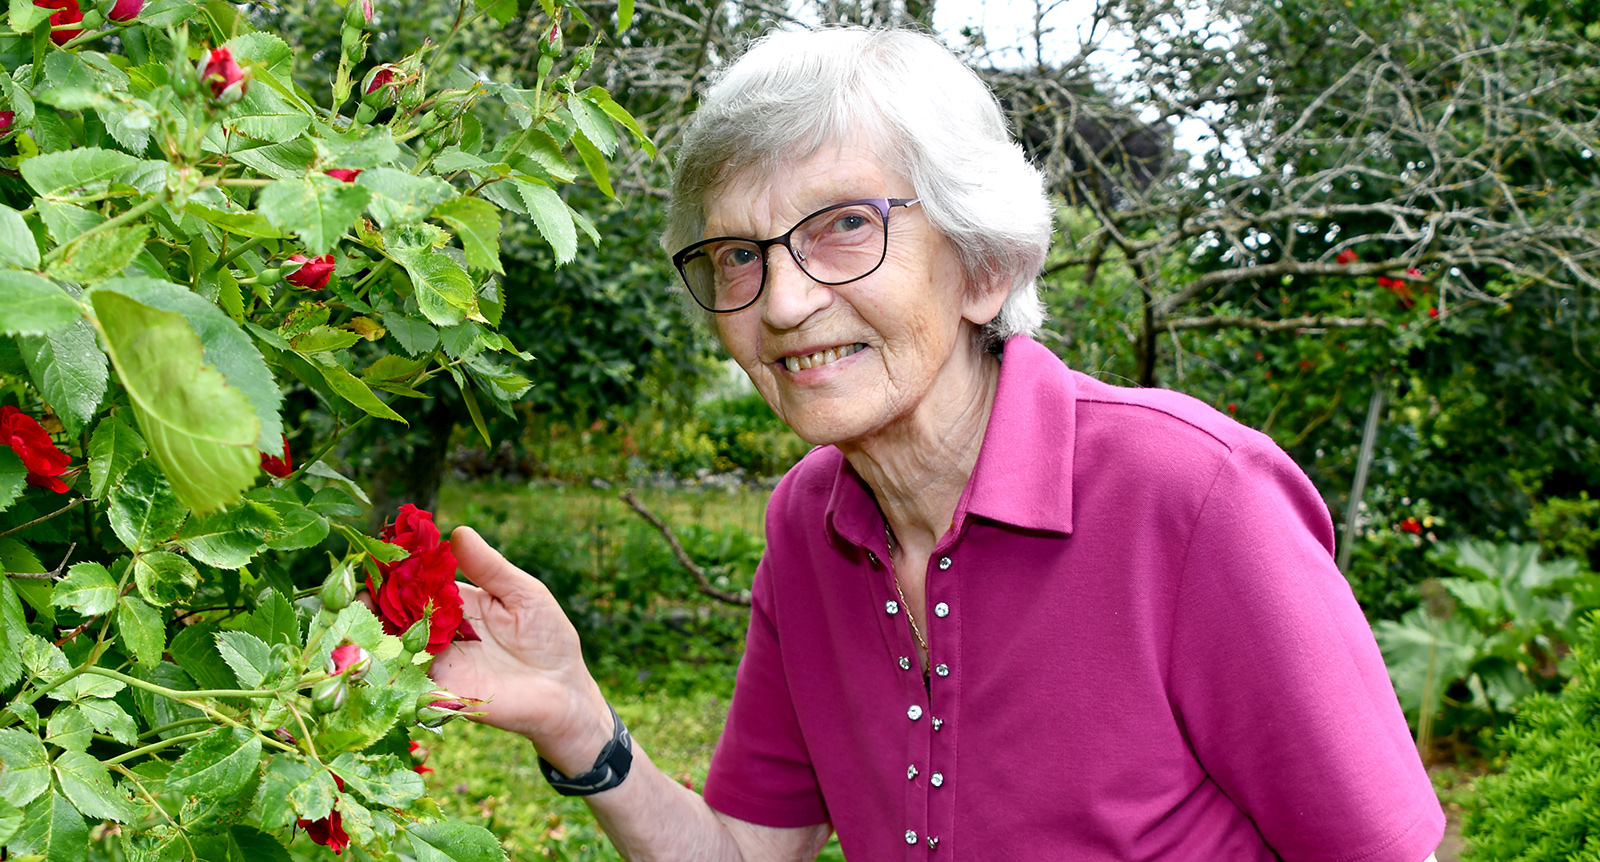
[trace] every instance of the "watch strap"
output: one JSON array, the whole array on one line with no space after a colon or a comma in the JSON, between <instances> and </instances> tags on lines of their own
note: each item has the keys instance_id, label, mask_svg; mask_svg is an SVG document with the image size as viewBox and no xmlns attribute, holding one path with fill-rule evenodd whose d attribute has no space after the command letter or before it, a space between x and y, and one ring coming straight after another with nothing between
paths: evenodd
<instances>
[{"instance_id":1,"label":"watch strap","mask_svg":"<svg viewBox=\"0 0 1600 862\"><path fill-rule=\"evenodd\" d=\"M617 787L627 776L633 760L631 736L613 707L608 703L614 726L613 736L602 749L591 770L580 775L568 777L561 773L540 755L538 760L541 771L548 782L562 796L588 796Z\"/></svg>"}]
</instances>

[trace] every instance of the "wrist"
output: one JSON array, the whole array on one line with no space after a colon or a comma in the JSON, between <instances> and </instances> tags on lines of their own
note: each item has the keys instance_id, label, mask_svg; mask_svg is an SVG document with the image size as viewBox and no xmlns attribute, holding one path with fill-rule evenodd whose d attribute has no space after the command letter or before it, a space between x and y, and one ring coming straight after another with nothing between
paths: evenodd
<instances>
[{"instance_id":1,"label":"wrist","mask_svg":"<svg viewBox=\"0 0 1600 862\"><path fill-rule=\"evenodd\" d=\"M550 731L524 734L534 745L540 756L565 775L579 775L592 768L601 752L613 736L614 726L611 707L592 680L588 680L583 692L573 697L563 716Z\"/></svg>"},{"instance_id":2,"label":"wrist","mask_svg":"<svg viewBox=\"0 0 1600 862\"><path fill-rule=\"evenodd\" d=\"M542 774L557 792L565 796L591 796L617 787L628 777L633 761L633 746L631 737L617 713L608 705L608 711L612 724L612 733L589 769L579 773L569 773L559 769L542 756L538 759Z\"/></svg>"}]
</instances>

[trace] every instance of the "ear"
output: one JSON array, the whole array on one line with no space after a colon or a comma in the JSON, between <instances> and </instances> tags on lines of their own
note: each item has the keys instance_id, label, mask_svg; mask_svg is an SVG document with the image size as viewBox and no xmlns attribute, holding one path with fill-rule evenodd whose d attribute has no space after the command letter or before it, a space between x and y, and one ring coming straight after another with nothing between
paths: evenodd
<instances>
[{"instance_id":1,"label":"ear","mask_svg":"<svg viewBox=\"0 0 1600 862\"><path fill-rule=\"evenodd\" d=\"M982 282L971 285L967 291L963 304L963 318L979 327L987 324L999 314L1010 293L1010 287L1000 275L988 275Z\"/></svg>"}]
</instances>

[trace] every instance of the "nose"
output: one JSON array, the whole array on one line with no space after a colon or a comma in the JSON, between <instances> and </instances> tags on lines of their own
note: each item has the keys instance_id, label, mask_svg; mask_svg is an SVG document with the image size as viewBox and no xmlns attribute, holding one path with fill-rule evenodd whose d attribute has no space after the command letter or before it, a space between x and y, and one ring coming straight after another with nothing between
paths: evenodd
<instances>
[{"instance_id":1,"label":"nose","mask_svg":"<svg viewBox=\"0 0 1600 862\"><path fill-rule=\"evenodd\" d=\"M800 325L813 314L830 304L834 295L832 288L818 283L803 271L796 261L803 259L798 252L779 244L768 250L768 260L762 313L764 321L776 329L791 329Z\"/></svg>"}]
</instances>

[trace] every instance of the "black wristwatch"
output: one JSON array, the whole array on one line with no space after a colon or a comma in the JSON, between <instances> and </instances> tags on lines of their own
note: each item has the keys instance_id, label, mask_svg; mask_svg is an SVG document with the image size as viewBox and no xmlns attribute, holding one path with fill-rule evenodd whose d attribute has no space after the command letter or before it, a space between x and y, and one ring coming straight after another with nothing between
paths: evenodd
<instances>
[{"instance_id":1,"label":"black wristwatch","mask_svg":"<svg viewBox=\"0 0 1600 862\"><path fill-rule=\"evenodd\" d=\"M627 777L632 761L632 739L614 708L607 704L614 722L613 736L602 749L592 769L581 775L569 777L563 775L541 756L538 759L541 772L552 787L562 796L588 796L616 787Z\"/></svg>"}]
</instances>

